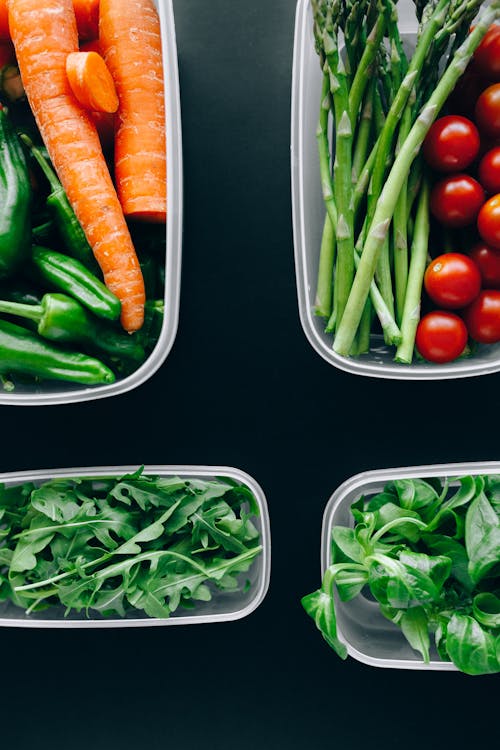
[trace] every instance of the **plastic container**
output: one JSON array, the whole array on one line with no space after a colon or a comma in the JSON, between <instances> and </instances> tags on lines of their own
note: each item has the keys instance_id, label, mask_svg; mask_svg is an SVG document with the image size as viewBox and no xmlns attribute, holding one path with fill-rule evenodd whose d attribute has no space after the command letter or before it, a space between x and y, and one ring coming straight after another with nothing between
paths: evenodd
<instances>
[{"instance_id":1,"label":"plastic container","mask_svg":"<svg viewBox=\"0 0 500 750\"><path fill-rule=\"evenodd\" d=\"M88 387L48 380L36 385L16 383L15 391L7 392L0 388L0 404L27 406L58 404L88 401L124 393L144 383L162 365L173 345L178 325L181 274L183 183L182 164L182 143L180 97L176 43L172 0L154 0L158 8L161 26L165 89L167 160L167 185L166 263L165 274L165 313L162 329L156 346L146 361L132 374L108 385Z\"/></svg>"},{"instance_id":2,"label":"plastic container","mask_svg":"<svg viewBox=\"0 0 500 750\"><path fill-rule=\"evenodd\" d=\"M293 223L296 275L300 320L306 336L313 347L327 362L343 370L356 374L386 378L409 380L413 379L424 380L457 378L492 373L500 370L500 345L480 346L472 359L465 358L443 365L417 362L411 365L404 365L393 362L394 349L385 346L382 336L372 336L370 352L357 358L343 358L332 350L333 336L324 332L324 321L313 314L321 237L325 213L320 181L316 134L318 119L322 76L319 59L314 48L310 0L299 0L297 5L293 67L291 125L291 166ZM410 0L402 0L397 6L402 36L413 36L416 30L414 7Z\"/></svg>"},{"instance_id":3,"label":"plastic container","mask_svg":"<svg viewBox=\"0 0 500 750\"><path fill-rule=\"evenodd\" d=\"M144 474L163 476L178 476L182 478L230 478L247 486L254 495L260 514L253 521L261 536L262 552L255 558L251 567L244 575L251 585L240 592L223 592L215 591L211 602L197 602L195 614L182 614L189 611L180 608L168 618L152 618L136 615L119 618L86 617L84 613L70 615L64 618L64 607L54 607L46 611L26 616L23 610L9 602L0 604L0 626L43 628L98 628L196 624L231 621L246 617L260 605L268 591L270 576L270 558L271 550L269 517L266 499L262 489L252 477L237 468L214 466L167 466L149 465L144 468ZM55 478L73 478L82 477L95 479L119 476L136 470L138 466L114 466L31 471L0 474L0 482L7 486L14 486L29 481L40 483Z\"/></svg>"},{"instance_id":4,"label":"plastic container","mask_svg":"<svg viewBox=\"0 0 500 750\"><path fill-rule=\"evenodd\" d=\"M336 598L337 630L339 639L346 644L348 654L359 661L375 667L446 671L458 671L451 662L441 661L435 649L431 649L431 661L426 665L407 642L398 627L385 618L379 611L378 603L361 595L349 602L342 602ZM353 521L349 507L362 495L371 495L380 492L388 481L411 478L438 478L485 474L500 475L500 462L470 463L433 465L370 471L358 474L345 481L333 494L327 504L323 517L321 555L322 577L327 567L332 564L331 549L332 527L338 525L353 527Z\"/></svg>"}]
</instances>

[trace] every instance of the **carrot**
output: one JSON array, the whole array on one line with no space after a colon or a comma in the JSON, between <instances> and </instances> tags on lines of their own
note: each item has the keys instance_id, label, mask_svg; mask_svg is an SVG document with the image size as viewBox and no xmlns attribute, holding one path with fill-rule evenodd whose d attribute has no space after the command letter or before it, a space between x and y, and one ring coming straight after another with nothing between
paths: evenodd
<instances>
[{"instance_id":1,"label":"carrot","mask_svg":"<svg viewBox=\"0 0 500 750\"><path fill-rule=\"evenodd\" d=\"M8 17L7 4L6 0L0 0L0 40L10 40L10 33L8 21Z\"/></svg>"},{"instance_id":2,"label":"carrot","mask_svg":"<svg viewBox=\"0 0 500 750\"><path fill-rule=\"evenodd\" d=\"M73 0L73 4L75 12L78 31L80 39L87 40L98 38L99 0ZM0 40L10 39L10 34L8 22L7 0L0 0ZM44 0L40 0L40 5L43 1Z\"/></svg>"},{"instance_id":3,"label":"carrot","mask_svg":"<svg viewBox=\"0 0 500 750\"><path fill-rule=\"evenodd\" d=\"M132 218L161 222L166 221L166 163L164 94L160 26L157 12L151 0L100 0L99 36L102 53L114 80L120 104L117 115L117 128L115 136L115 178L118 193L125 215Z\"/></svg>"},{"instance_id":4,"label":"carrot","mask_svg":"<svg viewBox=\"0 0 500 750\"><path fill-rule=\"evenodd\" d=\"M75 13L78 32L80 39L91 40L98 38L99 9L99 0L73 0L73 5Z\"/></svg>"},{"instance_id":5,"label":"carrot","mask_svg":"<svg viewBox=\"0 0 500 750\"><path fill-rule=\"evenodd\" d=\"M138 330L143 323L145 295L142 274L126 222L104 158L96 130L88 115L72 94L67 77L65 63L67 55L78 50L78 38L72 0L8 0L9 24L20 70L27 97L41 134L57 173L103 272L105 284L122 302L121 322L126 331Z\"/></svg>"},{"instance_id":6,"label":"carrot","mask_svg":"<svg viewBox=\"0 0 500 750\"><path fill-rule=\"evenodd\" d=\"M66 72L73 93L82 106L89 110L112 113L118 109L118 100L113 80L104 60L96 51L77 51L69 54L66 59Z\"/></svg>"}]
</instances>

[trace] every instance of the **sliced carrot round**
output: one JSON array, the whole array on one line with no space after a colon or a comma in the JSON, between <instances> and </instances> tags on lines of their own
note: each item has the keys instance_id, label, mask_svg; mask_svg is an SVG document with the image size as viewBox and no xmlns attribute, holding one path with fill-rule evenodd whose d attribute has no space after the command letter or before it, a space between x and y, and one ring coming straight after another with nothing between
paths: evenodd
<instances>
[{"instance_id":1,"label":"sliced carrot round","mask_svg":"<svg viewBox=\"0 0 500 750\"><path fill-rule=\"evenodd\" d=\"M96 51L79 51L68 54L66 61L66 72L70 86L75 97L82 106L89 110L103 112L113 113L117 111L119 102L112 77L103 58Z\"/></svg>"}]
</instances>

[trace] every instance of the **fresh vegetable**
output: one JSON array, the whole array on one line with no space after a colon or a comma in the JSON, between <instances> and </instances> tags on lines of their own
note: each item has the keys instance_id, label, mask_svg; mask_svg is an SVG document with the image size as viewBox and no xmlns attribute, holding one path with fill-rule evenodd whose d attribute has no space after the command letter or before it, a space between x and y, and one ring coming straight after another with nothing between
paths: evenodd
<instances>
[{"instance_id":1,"label":"fresh vegetable","mask_svg":"<svg viewBox=\"0 0 500 750\"><path fill-rule=\"evenodd\" d=\"M46 199L46 204L56 225L67 252L95 273L98 269L93 253L81 226L56 175L44 155L41 148L35 146L27 136L23 134L21 139L26 144L48 182L50 187L50 192Z\"/></svg>"},{"instance_id":2,"label":"fresh vegetable","mask_svg":"<svg viewBox=\"0 0 500 750\"><path fill-rule=\"evenodd\" d=\"M350 506L355 527L334 526L332 530L332 559L324 574L321 589L302 598L302 603L329 645L344 659L347 655L346 644L337 630L337 609L347 602L367 594L378 603L381 615L401 629L402 636L426 663L436 658L431 652L432 640L441 659L455 664L458 669L470 675L500 672L499 630L500 584L500 482L497 476L466 476L456 479L400 479L386 483L381 492L360 498ZM399 648L395 639L395 658L399 658Z\"/></svg>"},{"instance_id":3,"label":"fresh vegetable","mask_svg":"<svg viewBox=\"0 0 500 750\"><path fill-rule=\"evenodd\" d=\"M468 336L467 328L462 319L456 314L446 311L437 310L426 314L421 319L418 324L415 341L416 347L420 355L428 361L440 364L451 362L463 353L467 344Z\"/></svg>"},{"instance_id":4,"label":"fresh vegetable","mask_svg":"<svg viewBox=\"0 0 500 750\"><path fill-rule=\"evenodd\" d=\"M110 320L116 320L120 315L120 301L109 289L84 266L79 261L47 248L35 245L32 249L32 262L40 277L54 288L71 296L86 307L98 317Z\"/></svg>"},{"instance_id":5,"label":"fresh vegetable","mask_svg":"<svg viewBox=\"0 0 500 750\"><path fill-rule=\"evenodd\" d=\"M53 479L36 486L30 483L0 488L0 511L3 515L2 554L0 565L0 600L9 601L24 609L28 615L62 605L66 613L75 612L94 617L123 617L129 613L156 618L167 618L181 609L202 608L222 593L225 598L251 585L251 566L263 550L255 522L259 511L254 496L247 487L231 479L211 479L147 476L140 470L120 478L84 479Z\"/></svg>"},{"instance_id":6,"label":"fresh vegetable","mask_svg":"<svg viewBox=\"0 0 500 750\"><path fill-rule=\"evenodd\" d=\"M494 81L500 81L500 25L494 24L488 30L480 44L476 50L473 60L475 68L480 74Z\"/></svg>"},{"instance_id":7,"label":"fresh vegetable","mask_svg":"<svg viewBox=\"0 0 500 750\"><path fill-rule=\"evenodd\" d=\"M450 252L438 257L431 262L425 272L424 283L427 294L436 305L449 309L458 309L466 306L478 296L481 286L481 275L478 267L470 257L459 253Z\"/></svg>"},{"instance_id":8,"label":"fresh vegetable","mask_svg":"<svg viewBox=\"0 0 500 750\"><path fill-rule=\"evenodd\" d=\"M495 138L500 136L500 84L494 84L483 91L476 102L475 111L475 120L480 130L486 135Z\"/></svg>"},{"instance_id":9,"label":"fresh vegetable","mask_svg":"<svg viewBox=\"0 0 500 750\"><path fill-rule=\"evenodd\" d=\"M99 31L98 25L99 21L99 0L73 0L73 5L77 26L79 38L83 40L93 40L97 39Z\"/></svg>"},{"instance_id":10,"label":"fresh vegetable","mask_svg":"<svg viewBox=\"0 0 500 750\"><path fill-rule=\"evenodd\" d=\"M66 72L73 93L81 105L87 110L114 113L118 108L118 99L112 77L102 57L96 51L77 51L69 54L66 59Z\"/></svg>"},{"instance_id":11,"label":"fresh vegetable","mask_svg":"<svg viewBox=\"0 0 500 750\"><path fill-rule=\"evenodd\" d=\"M0 318L0 373L5 374L18 373L31 376L38 379L61 380L68 382L88 385L109 384L115 382L115 375L107 366L98 360L83 354L56 347L52 344L45 342L33 333L23 328Z\"/></svg>"},{"instance_id":12,"label":"fresh vegetable","mask_svg":"<svg viewBox=\"0 0 500 750\"><path fill-rule=\"evenodd\" d=\"M484 241L495 249L500 249L500 193L486 201L479 211L477 222L478 231Z\"/></svg>"},{"instance_id":13,"label":"fresh vegetable","mask_svg":"<svg viewBox=\"0 0 500 750\"><path fill-rule=\"evenodd\" d=\"M314 38L323 74L318 131L319 162L326 216L321 245L315 313L327 317L326 330L334 332L333 351L342 356L355 356L368 350L373 309L376 313L376 326L380 326L386 344L397 345L395 360L408 364L412 359L420 306L420 292L433 230L429 225L429 185L433 178L423 163L422 146L435 120L441 113L490 25L500 16L499 0L483 9L472 31L468 31L482 3L464 0L415 3L419 27L414 53L409 57L399 33L395 3L388 1L345 3L334 0L313 0ZM471 122L463 145L455 132L452 153L458 170L471 163L478 153L478 131ZM468 194L462 212L470 211L467 220L473 223L485 195L477 181L472 199ZM427 139L427 150L446 161L433 134Z\"/></svg>"},{"instance_id":14,"label":"fresh vegetable","mask_svg":"<svg viewBox=\"0 0 500 750\"><path fill-rule=\"evenodd\" d=\"M449 115L440 118L433 123L423 142L423 154L426 161L433 169L442 172L458 172L463 170L473 162L479 153L480 145L479 133L473 122L467 118L456 115Z\"/></svg>"},{"instance_id":15,"label":"fresh vegetable","mask_svg":"<svg viewBox=\"0 0 500 750\"><path fill-rule=\"evenodd\" d=\"M31 242L31 224L30 220L31 200L31 188L26 159L17 135L4 109L0 107L0 280L9 276L27 259Z\"/></svg>"},{"instance_id":16,"label":"fresh vegetable","mask_svg":"<svg viewBox=\"0 0 500 750\"><path fill-rule=\"evenodd\" d=\"M483 290L475 300L468 306L463 315L470 335L476 342L488 344L500 342L500 290Z\"/></svg>"},{"instance_id":17,"label":"fresh vegetable","mask_svg":"<svg viewBox=\"0 0 500 750\"><path fill-rule=\"evenodd\" d=\"M128 332L141 328L144 314L144 285L137 256L103 154L95 126L72 95L66 75L66 58L69 53L79 51L75 17L71 0L46 0L42 5L36 0L8 0L9 25L26 94L43 140L55 169L104 275L106 285L121 301L121 323Z\"/></svg>"},{"instance_id":18,"label":"fresh vegetable","mask_svg":"<svg viewBox=\"0 0 500 750\"><path fill-rule=\"evenodd\" d=\"M472 224L477 217L485 199L484 190L476 180L467 174L454 174L443 179L436 183L432 189L430 200L430 209L435 218L444 226L457 228Z\"/></svg>"},{"instance_id":19,"label":"fresh vegetable","mask_svg":"<svg viewBox=\"0 0 500 750\"><path fill-rule=\"evenodd\" d=\"M115 141L115 175L118 193L125 217L162 222L166 221L166 159L164 93L159 15L152 0L130 0L125 14L122 0L101 0L99 8L99 40L102 54L114 80L119 100Z\"/></svg>"},{"instance_id":20,"label":"fresh vegetable","mask_svg":"<svg viewBox=\"0 0 500 750\"><path fill-rule=\"evenodd\" d=\"M496 147L489 150L482 158L478 167L478 179L485 190L489 193L496 193L500 192L500 147Z\"/></svg>"},{"instance_id":21,"label":"fresh vegetable","mask_svg":"<svg viewBox=\"0 0 500 750\"><path fill-rule=\"evenodd\" d=\"M81 344L93 351L102 353L112 358L127 359L140 362L145 359L144 350L134 338L94 319L88 311L75 299L59 293L46 293L37 305L0 300L0 313L16 316L33 321L37 324L37 332L42 338L67 344Z\"/></svg>"},{"instance_id":22,"label":"fresh vegetable","mask_svg":"<svg viewBox=\"0 0 500 750\"><path fill-rule=\"evenodd\" d=\"M487 244L479 242L472 249L469 254L472 259L476 264L480 272L483 286L488 289L500 289L500 251L490 247Z\"/></svg>"}]
</instances>

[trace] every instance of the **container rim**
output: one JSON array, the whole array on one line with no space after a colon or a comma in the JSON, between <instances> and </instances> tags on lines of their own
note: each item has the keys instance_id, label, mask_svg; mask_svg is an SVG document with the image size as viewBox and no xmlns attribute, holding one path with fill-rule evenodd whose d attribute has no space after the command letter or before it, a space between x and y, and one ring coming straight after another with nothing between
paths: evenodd
<instances>
[{"instance_id":1,"label":"container rim","mask_svg":"<svg viewBox=\"0 0 500 750\"><path fill-rule=\"evenodd\" d=\"M292 77L291 116L291 175L292 221L294 244L294 257L299 317L304 334L312 347L325 361L339 369L352 374L383 379L431 381L472 377L491 374L500 371L500 352L497 360L482 362L472 360L464 365L465 360L443 365L419 365L387 364L339 356L322 337L315 325L309 297L309 290L317 281L309 278L306 264L307 250L306 225L304 212L305 198L305 186L304 171L306 162L303 146L306 139L304 117L307 82L305 78L305 58L310 46L310 0L298 0L296 7ZM410 33L415 31L410 22L400 23L403 33Z\"/></svg>"},{"instance_id":2,"label":"container rim","mask_svg":"<svg viewBox=\"0 0 500 750\"><path fill-rule=\"evenodd\" d=\"M57 381L51 381L55 387L51 392L23 393L8 393L0 390L0 404L15 406L35 406L58 405L95 400L125 393L141 385L159 369L171 351L177 332L179 320L182 245L183 192L183 176L182 133L179 78L173 0L156 1L159 13L162 36L163 64L165 85L166 139L168 146L167 171L167 203L165 285L165 315L160 335L155 347L145 362L133 373L111 384L91 387L79 386L66 390L56 391Z\"/></svg>"},{"instance_id":3,"label":"container rim","mask_svg":"<svg viewBox=\"0 0 500 750\"><path fill-rule=\"evenodd\" d=\"M395 479L406 479L427 478L431 477L442 478L446 477L457 478L465 475L500 474L500 461L482 461L476 462L437 464L370 470L358 473L345 480L331 495L326 505L323 515L321 537L321 577L331 562L331 547L330 543L335 512L351 493L355 492L361 494L364 487L375 482L382 484ZM348 640L337 623L337 635L347 648L348 654L360 662L375 667L419 670L450 671L458 671L453 663L435 660L426 665L420 659L383 659L370 656L356 649Z\"/></svg>"},{"instance_id":4,"label":"container rim","mask_svg":"<svg viewBox=\"0 0 500 750\"><path fill-rule=\"evenodd\" d=\"M260 575L251 601L240 609L219 614L175 616L168 618L138 618L122 619L112 618L100 620L69 620L0 618L0 627L61 628L65 629L143 627L203 624L234 621L246 617L259 607L266 595L270 584L271 562L271 541L269 513L266 497L262 488L253 477L240 469L221 465L210 466L202 465L175 465L149 464L144 466L144 473L162 476L176 476L191 478L205 478L216 477L233 479L242 483L252 492L258 506L261 535L262 552L256 559L260 566ZM0 474L0 483L22 483L26 481L41 481L57 478L99 478L120 476L138 470L138 464L96 467L81 467L17 471Z\"/></svg>"}]
</instances>

